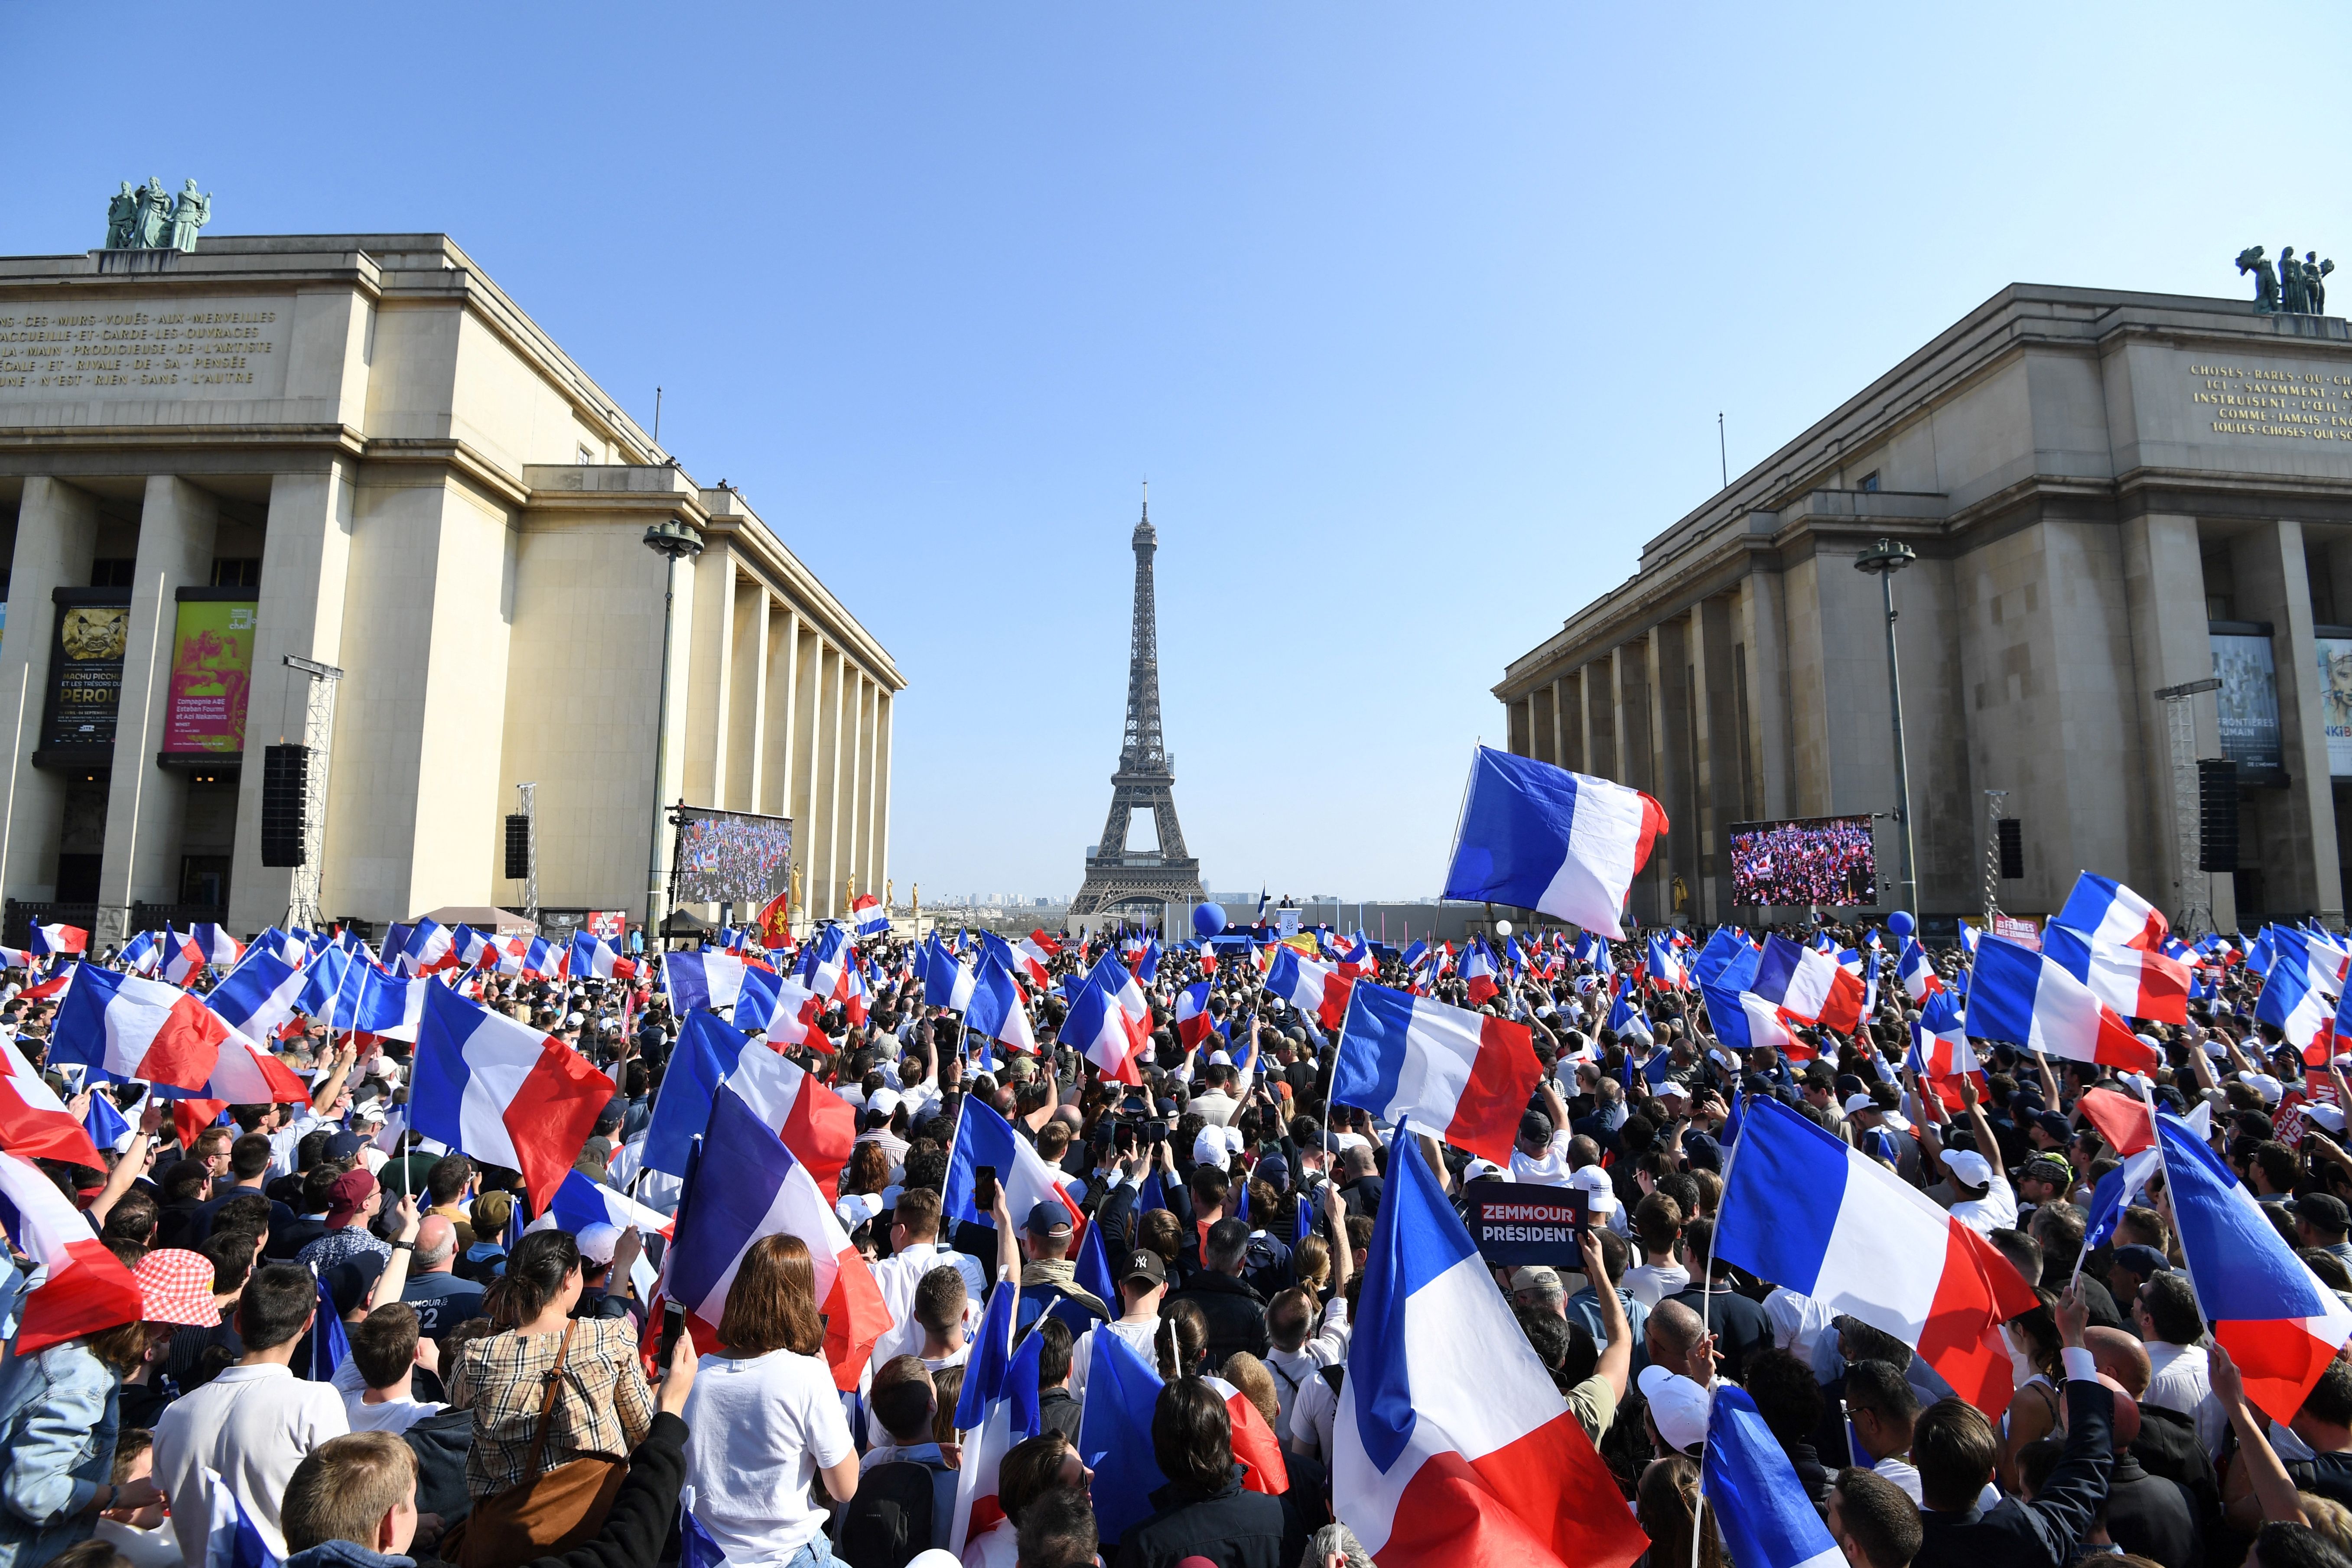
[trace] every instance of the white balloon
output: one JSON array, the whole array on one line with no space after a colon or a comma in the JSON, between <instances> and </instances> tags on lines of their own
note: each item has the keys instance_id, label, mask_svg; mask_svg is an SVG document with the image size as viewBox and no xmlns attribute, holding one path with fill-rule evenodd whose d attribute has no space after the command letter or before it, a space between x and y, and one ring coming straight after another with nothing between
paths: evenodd
<instances>
[{"instance_id":1,"label":"white balloon","mask_svg":"<svg viewBox=\"0 0 2352 1568\"><path fill-rule=\"evenodd\" d=\"M1495 931L1497 935L1507 938L1511 933L1513 929L1510 921L1507 920L1497 920L1495 924Z\"/></svg>"}]
</instances>

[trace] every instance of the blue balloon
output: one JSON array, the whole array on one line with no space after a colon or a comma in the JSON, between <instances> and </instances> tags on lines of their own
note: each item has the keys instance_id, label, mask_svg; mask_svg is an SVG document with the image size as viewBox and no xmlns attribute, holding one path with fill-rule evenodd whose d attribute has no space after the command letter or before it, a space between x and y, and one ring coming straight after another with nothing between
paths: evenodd
<instances>
[{"instance_id":1,"label":"blue balloon","mask_svg":"<svg viewBox=\"0 0 2352 1568\"><path fill-rule=\"evenodd\" d=\"M1886 923L1890 931L1898 937L1906 938L1913 936L1916 928L1916 922L1913 916L1906 910L1895 910L1889 915Z\"/></svg>"},{"instance_id":2,"label":"blue balloon","mask_svg":"<svg viewBox=\"0 0 2352 1568\"><path fill-rule=\"evenodd\" d=\"M1196 933L1203 940L1213 938L1223 931L1226 924L1226 917L1222 906L1214 902L1202 902L1192 912L1192 921Z\"/></svg>"}]
</instances>

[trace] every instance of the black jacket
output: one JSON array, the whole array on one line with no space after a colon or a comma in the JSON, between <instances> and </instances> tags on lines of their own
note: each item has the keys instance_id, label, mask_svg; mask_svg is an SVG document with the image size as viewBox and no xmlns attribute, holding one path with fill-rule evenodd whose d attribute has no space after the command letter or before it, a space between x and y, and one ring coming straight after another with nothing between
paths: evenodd
<instances>
[{"instance_id":1,"label":"black jacket","mask_svg":"<svg viewBox=\"0 0 2352 1568\"><path fill-rule=\"evenodd\" d=\"M628 1471L602 1529L591 1542L568 1552L537 1558L523 1568L654 1568L677 1520L684 1471L683 1447L688 1430L679 1416L656 1413L647 1433L631 1455ZM448 1568L436 1559L418 1556L415 1568Z\"/></svg>"},{"instance_id":2,"label":"black jacket","mask_svg":"<svg viewBox=\"0 0 2352 1568\"><path fill-rule=\"evenodd\" d=\"M1341 1192L1347 1213L1349 1216L1377 1217L1384 1194L1384 1179L1377 1174L1368 1174L1343 1184Z\"/></svg>"},{"instance_id":3,"label":"black jacket","mask_svg":"<svg viewBox=\"0 0 2352 1568\"><path fill-rule=\"evenodd\" d=\"M1067 1436L1075 1447L1078 1440L1082 1410L1082 1405L1063 1386L1040 1391L1039 1409L1043 1430L1058 1430Z\"/></svg>"},{"instance_id":4,"label":"black jacket","mask_svg":"<svg viewBox=\"0 0 2352 1568\"><path fill-rule=\"evenodd\" d=\"M2143 1405L2140 1408L2140 1429L2127 1449L2147 1474L2174 1481L2183 1489L2203 1538L2218 1543L2226 1531L2214 1466L2196 1435L2191 1417L2165 1408Z\"/></svg>"},{"instance_id":5,"label":"black jacket","mask_svg":"<svg viewBox=\"0 0 2352 1568\"><path fill-rule=\"evenodd\" d=\"M1153 1490L1150 1499L1157 1512L1123 1535L1116 1568L1169 1568L1185 1556L1202 1556L1220 1568L1295 1568L1304 1554L1308 1533L1296 1510L1282 1500L1242 1489L1242 1466L1235 1464L1223 1489L1210 1494L1184 1483L1171 1483Z\"/></svg>"},{"instance_id":6,"label":"black jacket","mask_svg":"<svg viewBox=\"0 0 2352 1568\"><path fill-rule=\"evenodd\" d=\"M1989 1511L1972 1505L1961 1512L1921 1511L1924 1540L1912 1568L2063 1568L2087 1532L2106 1494L2114 1460L2110 1451L2114 1395L2103 1384L2070 1379L2064 1386L2068 1405L2068 1434L2063 1456L2032 1503L2007 1498Z\"/></svg>"},{"instance_id":7,"label":"black jacket","mask_svg":"<svg viewBox=\"0 0 2352 1568\"><path fill-rule=\"evenodd\" d=\"M2189 1498L2181 1487L2170 1479L2147 1473L2128 1449L2115 1458L2106 1502L2106 1521L2109 1538L2126 1552L2139 1554L2168 1568L2197 1568L2202 1560L2202 1538Z\"/></svg>"},{"instance_id":8,"label":"black jacket","mask_svg":"<svg viewBox=\"0 0 2352 1568\"><path fill-rule=\"evenodd\" d=\"M420 1512L436 1513L447 1526L469 1514L472 1500L466 1482L465 1468L474 1433L471 1410L445 1409L413 1423L402 1435L415 1458L417 1473L416 1506Z\"/></svg>"},{"instance_id":9,"label":"black jacket","mask_svg":"<svg viewBox=\"0 0 2352 1568\"><path fill-rule=\"evenodd\" d=\"M1265 1321L1266 1303L1257 1291L1241 1279L1203 1269L1167 1299L1168 1302L1191 1301L1200 1308L1207 1321L1207 1365L1211 1372L1220 1375L1227 1359L1236 1352L1245 1352L1263 1360L1269 1351L1271 1342Z\"/></svg>"}]
</instances>

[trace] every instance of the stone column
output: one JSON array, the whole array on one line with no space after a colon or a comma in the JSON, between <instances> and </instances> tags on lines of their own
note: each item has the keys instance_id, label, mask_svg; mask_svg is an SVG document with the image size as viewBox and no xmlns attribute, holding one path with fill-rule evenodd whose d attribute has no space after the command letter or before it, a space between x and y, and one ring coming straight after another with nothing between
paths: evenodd
<instances>
[{"instance_id":1,"label":"stone column","mask_svg":"<svg viewBox=\"0 0 2352 1568\"><path fill-rule=\"evenodd\" d=\"M1757 771L1763 818L1784 818L1791 814L1790 747L1785 668L1787 651L1783 626L1782 580L1778 573L1754 572L1742 582L1738 621L1746 653L1751 755Z\"/></svg>"},{"instance_id":2,"label":"stone column","mask_svg":"<svg viewBox=\"0 0 2352 1568\"><path fill-rule=\"evenodd\" d=\"M816 762L814 803L818 874L812 879L812 917L833 917L841 911L837 897L842 868L839 826L840 756L843 738L842 706L844 664L839 651L826 645L821 649L819 712L816 717L821 753Z\"/></svg>"},{"instance_id":3,"label":"stone column","mask_svg":"<svg viewBox=\"0 0 2352 1568\"><path fill-rule=\"evenodd\" d=\"M1518 755L1531 755L1529 731L1529 703L1527 698L1505 699L1506 715L1506 750Z\"/></svg>"},{"instance_id":4,"label":"stone column","mask_svg":"<svg viewBox=\"0 0 2352 1568\"><path fill-rule=\"evenodd\" d=\"M1528 698L1530 714L1530 733L1531 753L1536 759L1558 765L1559 761L1557 723L1552 705L1552 688L1549 683L1532 688Z\"/></svg>"},{"instance_id":5,"label":"stone column","mask_svg":"<svg viewBox=\"0 0 2352 1568\"><path fill-rule=\"evenodd\" d=\"M173 475L150 476L142 507L113 758L95 942L119 942L131 931L131 905L137 901L175 902L179 892L178 831L186 795L185 775L158 767L154 757L163 748L176 619L176 588L208 583L217 517L215 498Z\"/></svg>"},{"instance_id":6,"label":"stone column","mask_svg":"<svg viewBox=\"0 0 2352 1568\"><path fill-rule=\"evenodd\" d=\"M824 705L822 638L814 627L803 626L797 637L795 687L794 753L788 812L794 819L795 863L802 870L802 900L794 911L795 919L812 919L821 899L822 842L817 821L817 769L821 736L818 719Z\"/></svg>"},{"instance_id":7,"label":"stone column","mask_svg":"<svg viewBox=\"0 0 2352 1568\"><path fill-rule=\"evenodd\" d=\"M1617 781L1654 795L1649 689L1650 672L1645 668L1646 635L1620 645L1612 651L1612 742ZM1644 924L1656 923L1665 911L1658 900L1655 869L1635 881L1630 906L1633 916ZM1664 856L1654 858L1654 868L1664 864Z\"/></svg>"},{"instance_id":8,"label":"stone column","mask_svg":"<svg viewBox=\"0 0 2352 1568\"><path fill-rule=\"evenodd\" d=\"M2273 808L2265 812L2262 860L2268 910L2257 913L2299 914L2309 910L2329 925L2342 924L2343 901L2330 773L2325 744L2322 692L2317 676L2309 588L2300 522L2286 519L2242 536L2232 552L2240 603L2272 622L2283 762L2290 784Z\"/></svg>"},{"instance_id":9,"label":"stone column","mask_svg":"<svg viewBox=\"0 0 2352 1568\"><path fill-rule=\"evenodd\" d=\"M1691 754L1690 679L1685 617L1674 616L1654 626L1648 634L1654 795L1665 808L1671 828L1664 844L1654 849L1651 871L1662 919L1674 916L1673 882L1678 877L1685 886L1687 915L1696 920L1699 901L1696 849L1699 843L1699 817Z\"/></svg>"},{"instance_id":10,"label":"stone column","mask_svg":"<svg viewBox=\"0 0 2352 1568\"><path fill-rule=\"evenodd\" d=\"M88 585L98 522L96 498L58 479L35 476L25 480L18 512L8 592L8 622L16 635L0 639L0 719L12 735L5 814L0 814L0 873L7 897L37 901L54 898L56 864L67 790L62 776L33 768L30 757L39 748L57 611L51 596L53 589Z\"/></svg>"},{"instance_id":11,"label":"stone column","mask_svg":"<svg viewBox=\"0 0 2352 1568\"><path fill-rule=\"evenodd\" d=\"M284 665L288 655L340 667L354 499L348 468L338 461L320 472L278 475L272 479L259 589L243 766L239 782L228 921L236 931L254 931L283 920L291 900L293 869L263 867L259 857L263 748L280 741L303 744L311 679ZM323 848L320 825L313 824L313 847Z\"/></svg>"},{"instance_id":12,"label":"stone column","mask_svg":"<svg viewBox=\"0 0 2352 1568\"><path fill-rule=\"evenodd\" d=\"M763 584L748 579L738 581L734 599L733 652L729 722L730 742L725 792L720 803L729 809L759 812L761 789L767 752L765 727L767 716L766 683L769 671L768 643L770 629L769 595Z\"/></svg>"},{"instance_id":13,"label":"stone column","mask_svg":"<svg viewBox=\"0 0 2352 1568\"><path fill-rule=\"evenodd\" d=\"M845 655L844 700L845 746L846 776L842 810L843 852L846 868L843 880L843 909L847 910L852 887L860 893L869 890L865 851L863 795L866 778L867 752L866 708L868 679L862 668L848 663Z\"/></svg>"},{"instance_id":14,"label":"stone column","mask_svg":"<svg viewBox=\"0 0 2352 1568\"><path fill-rule=\"evenodd\" d=\"M1701 602L1692 612L1690 660L1697 681L1695 696L1697 861L1703 889L1700 896L1704 920L1717 923L1730 918L1731 896L1727 836L1729 824L1738 818L1740 773L1736 711L1731 602L1718 595Z\"/></svg>"},{"instance_id":15,"label":"stone column","mask_svg":"<svg viewBox=\"0 0 2352 1568\"><path fill-rule=\"evenodd\" d=\"M766 689L770 711L764 730L765 752L759 811L771 815L792 816L797 688L799 619L797 612L781 602L771 606Z\"/></svg>"},{"instance_id":16,"label":"stone column","mask_svg":"<svg viewBox=\"0 0 2352 1568\"><path fill-rule=\"evenodd\" d=\"M2154 698L2154 690L2209 678L2212 671L2201 555L2194 516L2171 514L2132 518L2120 526L2125 592L2135 658L2136 703L2141 748L2147 762L2139 784L2146 790L2147 815L2159 843L2161 877L2143 890L2165 908L2178 928L2184 900L2179 868L2196 863L2197 843L2180 844L2176 814L2179 807L2169 735L2169 705ZM2195 757L2219 755L2215 698L2205 695L2188 700L2196 731ZM2227 873L2200 877L2210 887L2210 910L2217 930L2236 929L2234 885ZM2196 784L2192 774L2188 803L2192 823L2196 814Z\"/></svg>"},{"instance_id":17,"label":"stone column","mask_svg":"<svg viewBox=\"0 0 2352 1568\"><path fill-rule=\"evenodd\" d=\"M887 880L889 873L889 816L891 799L891 771L895 703L892 692L877 688L877 756L874 769L873 856L874 876Z\"/></svg>"},{"instance_id":18,"label":"stone column","mask_svg":"<svg viewBox=\"0 0 2352 1568\"><path fill-rule=\"evenodd\" d=\"M682 784L683 796L689 804L718 805L724 800L730 772L730 721L733 707L731 686L737 664L734 651L736 564L731 548L714 541L688 568L694 579L694 601L702 613L695 616L687 637L690 671L687 688L687 758Z\"/></svg>"}]
</instances>

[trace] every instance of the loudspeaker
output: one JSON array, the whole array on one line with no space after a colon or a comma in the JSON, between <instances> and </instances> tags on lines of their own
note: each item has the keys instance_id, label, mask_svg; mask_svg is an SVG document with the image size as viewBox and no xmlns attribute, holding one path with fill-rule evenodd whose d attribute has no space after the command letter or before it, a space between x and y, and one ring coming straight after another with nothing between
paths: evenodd
<instances>
[{"instance_id":1,"label":"loudspeaker","mask_svg":"<svg viewBox=\"0 0 2352 1568\"><path fill-rule=\"evenodd\" d=\"M531 843L531 816L518 813L505 817L505 878L511 880L526 880L530 875Z\"/></svg>"},{"instance_id":2,"label":"loudspeaker","mask_svg":"<svg viewBox=\"0 0 2352 1568\"><path fill-rule=\"evenodd\" d=\"M2199 870L2231 874L2237 870L2240 803L2234 760L2228 759L2201 759L2198 761L2199 788Z\"/></svg>"},{"instance_id":3,"label":"loudspeaker","mask_svg":"<svg viewBox=\"0 0 2352 1568\"><path fill-rule=\"evenodd\" d=\"M1999 873L2001 879L2022 879L2024 872L2021 818L2004 817L1997 821L1997 840Z\"/></svg>"},{"instance_id":4,"label":"loudspeaker","mask_svg":"<svg viewBox=\"0 0 2352 1568\"><path fill-rule=\"evenodd\" d=\"M301 867L308 862L308 746L282 743L264 748L260 835L261 862L265 867Z\"/></svg>"}]
</instances>

